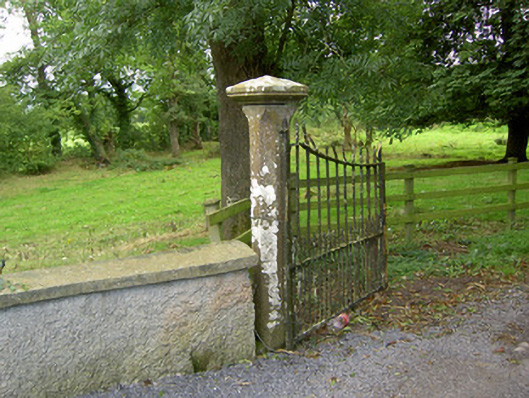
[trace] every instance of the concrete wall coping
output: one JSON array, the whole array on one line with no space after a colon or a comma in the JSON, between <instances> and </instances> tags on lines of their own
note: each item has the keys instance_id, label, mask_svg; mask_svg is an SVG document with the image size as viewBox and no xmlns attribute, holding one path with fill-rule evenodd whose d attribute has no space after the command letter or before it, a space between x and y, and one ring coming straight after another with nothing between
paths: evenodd
<instances>
[{"instance_id":1,"label":"concrete wall coping","mask_svg":"<svg viewBox=\"0 0 529 398\"><path fill-rule=\"evenodd\" d=\"M226 241L169 252L164 252L141 256L69 266L65 266L13 273L3 275L4 279L8 280L11 286L18 287L13 292L8 289L0 290L0 309L18 305L82 294L112 290L144 285L167 282L183 279L196 278L226 273L253 267L258 264L258 257L248 246L241 242L235 241Z\"/></svg>"}]
</instances>

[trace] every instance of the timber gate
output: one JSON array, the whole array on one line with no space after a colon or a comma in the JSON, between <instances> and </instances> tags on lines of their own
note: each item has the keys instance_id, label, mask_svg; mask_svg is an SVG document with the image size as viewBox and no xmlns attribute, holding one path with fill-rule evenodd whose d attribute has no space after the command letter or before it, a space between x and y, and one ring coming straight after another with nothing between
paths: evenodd
<instances>
[{"instance_id":1,"label":"timber gate","mask_svg":"<svg viewBox=\"0 0 529 398\"><path fill-rule=\"evenodd\" d=\"M319 150L302 127L303 143L299 137L299 127L296 127L296 141L290 145L289 209L291 257L286 279L287 295L287 345L291 347L313 330L321 326L339 313L348 309L387 285L387 261L385 235L385 203L384 164L382 160L381 147L371 149L362 147L352 151L337 150L333 147Z\"/></svg>"}]
</instances>

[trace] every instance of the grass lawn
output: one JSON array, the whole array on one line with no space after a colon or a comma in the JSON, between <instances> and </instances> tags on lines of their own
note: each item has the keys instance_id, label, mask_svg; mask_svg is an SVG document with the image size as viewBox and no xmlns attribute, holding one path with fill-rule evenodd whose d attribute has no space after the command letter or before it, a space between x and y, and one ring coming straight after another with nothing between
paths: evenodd
<instances>
[{"instance_id":1,"label":"grass lawn","mask_svg":"<svg viewBox=\"0 0 529 398\"><path fill-rule=\"evenodd\" d=\"M220 197L220 159L202 159L201 153L185 155L183 164L163 171L137 172L81 167L80 162L65 162L58 166L51 174L31 177L9 177L2 180L0 191L0 218L2 222L0 233L0 256L5 257L8 263L5 272L23 270L146 253L159 250L199 244L208 242L204 229L202 205L205 199Z\"/></svg>"},{"instance_id":2,"label":"grass lawn","mask_svg":"<svg viewBox=\"0 0 529 398\"><path fill-rule=\"evenodd\" d=\"M443 126L411 136L402 142L393 140L391 144L389 139L383 140L384 150L384 159L390 167L396 167L411 164L419 167L440 164L453 161L478 160L497 160L503 157L505 150L505 146L496 144L496 140L507 139L506 127L493 128L482 124L478 124L467 127L459 126Z\"/></svg>"},{"instance_id":3,"label":"grass lawn","mask_svg":"<svg viewBox=\"0 0 529 398\"><path fill-rule=\"evenodd\" d=\"M0 257L7 259L6 273L39 268L121 257L207 243L202 204L207 199L220 197L220 158L206 159L200 150L183 155L183 164L160 171L139 172L88 167L80 161L64 161L51 174L30 177L12 176L0 179ZM463 247L460 251L470 262L478 257L493 254L492 260L525 258L529 250L526 246L528 235L523 228L527 223L528 214L520 211L518 231L503 234L505 214L500 213L470 220L435 221L421 226L417 244L410 245L403 242L401 229L390 226L389 239L393 262L399 266L391 272L394 277L412 273L431 264L438 263L438 255L430 252L424 245L441 246L445 242ZM433 165L449 161L474 159L496 160L503 156L504 146L496 145L495 140L506 137L506 130L475 126L470 128L444 127L413 136L402 142L384 142L384 158L390 170L410 163L419 166ZM447 199L437 203L417 203L422 210L470 205L477 200L487 204L504 199L484 194L483 197ZM459 176L449 182L416 182L416 190L431 189L427 185L442 185L450 183L454 189L467 187L478 179ZM490 175L484 178L492 185L504 182L506 177ZM402 193L402 184L388 184L388 193ZM529 175L519 175L520 182L529 180ZM400 211L391 206L388 211Z\"/></svg>"}]
</instances>

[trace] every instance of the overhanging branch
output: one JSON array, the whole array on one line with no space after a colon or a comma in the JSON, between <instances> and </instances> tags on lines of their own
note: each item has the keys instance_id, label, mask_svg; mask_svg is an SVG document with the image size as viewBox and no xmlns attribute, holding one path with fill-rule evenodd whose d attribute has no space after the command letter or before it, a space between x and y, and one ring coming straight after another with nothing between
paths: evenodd
<instances>
[{"instance_id":1,"label":"overhanging branch","mask_svg":"<svg viewBox=\"0 0 529 398\"><path fill-rule=\"evenodd\" d=\"M296 5L295 0L291 0L291 5L288 10L284 25L278 44L278 48L276 53L276 57L274 65L278 65L285 47L288 33L292 25L292 21Z\"/></svg>"}]
</instances>

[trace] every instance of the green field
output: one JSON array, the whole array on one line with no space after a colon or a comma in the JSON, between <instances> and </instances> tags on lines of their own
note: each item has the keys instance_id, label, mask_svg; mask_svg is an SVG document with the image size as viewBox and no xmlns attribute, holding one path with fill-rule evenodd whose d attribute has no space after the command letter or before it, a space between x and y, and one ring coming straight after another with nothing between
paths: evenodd
<instances>
[{"instance_id":1,"label":"green field","mask_svg":"<svg viewBox=\"0 0 529 398\"><path fill-rule=\"evenodd\" d=\"M203 151L187 152L182 158L182 164L157 171L138 172L121 169L102 169L72 160L61 163L50 174L39 176L3 176L0 187L0 256L7 259L6 272L11 272L120 257L207 243L202 204L207 199L220 197L220 158L205 158ZM496 160L502 157L505 148L494 141L506 137L505 129L475 126L467 129L456 127L444 127L412 136L402 142L384 142L384 158L389 170L409 164L424 166L471 159ZM498 260L513 253L521 259L529 252L523 243L528 237L523 229L529 218L523 211L518 217L520 230L504 234L505 214L499 213L468 220L434 221L421 225L418 246L440 241L455 242L462 239L480 247L491 245L488 236L496 233L499 253L494 258ZM410 268L419 267L418 259L433 261L428 255L415 253L416 248L402 242L402 228L390 225L389 240L397 262L403 257ZM458 176L449 180L423 183L444 186L450 184L452 190L478 183L478 179ZM421 209L442 208L465 205L462 199L453 198L431 203L417 203ZM501 199L489 195L466 200L493 203ZM488 184L504 183L505 176L487 175ZM402 193L402 184L388 184L388 194ZM528 181L529 177L520 175L519 181ZM427 189L418 182L416 190ZM396 208L390 207L390 212L399 212Z\"/></svg>"},{"instance_id":2,"label":"green field","mask_svg":"<svg viewBox=\"0 0 529 398\"><path fill-rule=\"evenodd\" d=\"M194 245L207 242L202 213L203 200L220 195L220 159L202 159L201 152L184 156L184 163L176 167L160 171L140 172L80 167L79 162L67 162L60 165L51 174L31 177L9 177L2 180L0 192L0 217L2 221L0 237L0 255L8 260L7 272L67 264L146 253L163 249Z\"/></svg>"}]
</instances>

